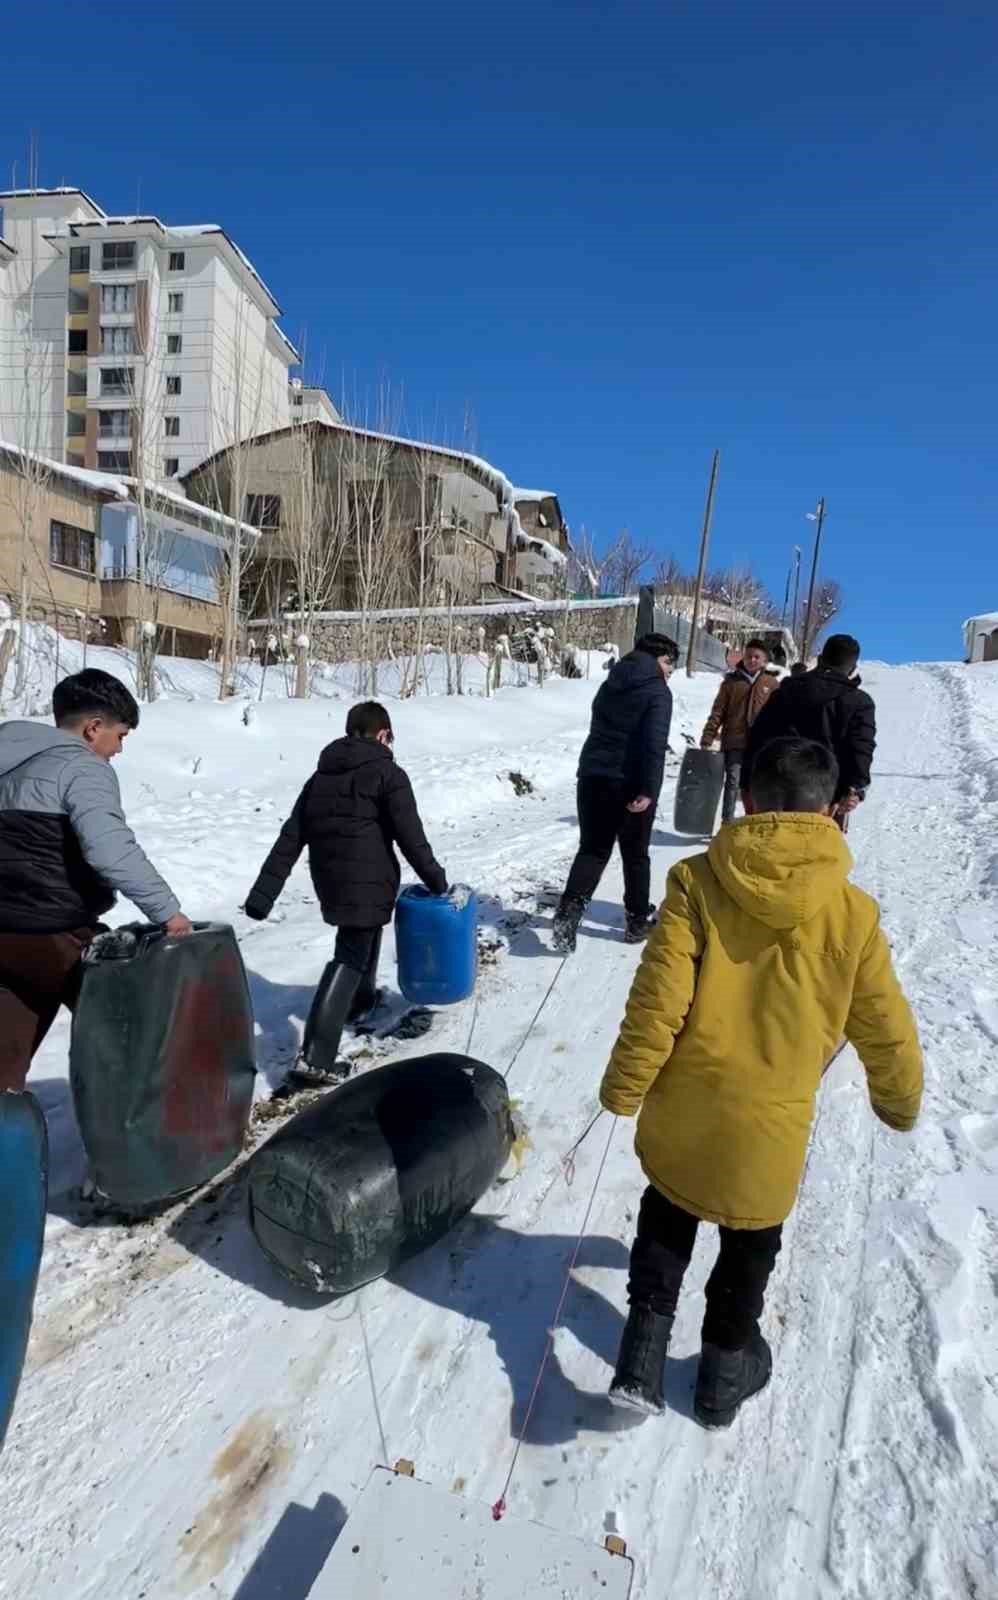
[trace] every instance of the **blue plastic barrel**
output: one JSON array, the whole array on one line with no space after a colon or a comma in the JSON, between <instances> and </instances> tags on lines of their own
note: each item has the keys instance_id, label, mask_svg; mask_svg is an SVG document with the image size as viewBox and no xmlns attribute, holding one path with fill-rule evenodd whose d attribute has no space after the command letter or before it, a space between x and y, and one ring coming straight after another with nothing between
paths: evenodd
<instances>
[{"instance_id":1,"label":"blue plastic barrel","mask_svg":"<svg viewBox=\"0 0 998 1600\"><path fill-rule=\"evenodd\" d=\"M403 890L397 902L395 922L399 985L403 995L411 1003L426 1006L447 1005L463 1001L474 991L477 964L476 926L477 922L476 896L472 890L464 886L454 886L446 896L434 896L422 886L410 886Z\"/></svg>"}]
</instances>

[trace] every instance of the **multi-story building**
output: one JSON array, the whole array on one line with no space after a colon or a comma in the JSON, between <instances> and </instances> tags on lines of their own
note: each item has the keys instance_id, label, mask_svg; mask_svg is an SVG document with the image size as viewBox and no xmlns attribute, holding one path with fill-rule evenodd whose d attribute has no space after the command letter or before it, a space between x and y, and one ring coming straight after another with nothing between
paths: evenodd
<instances>
[{"instance_id":1,"label":"multi-story building","mask_svg":"<svg viewBox=\"0 0 998 1600\"><path fill-rule=\"evenodd\" d=\"M6 615L17 615L22 604L30 620L48 623L66 635L134 646L145 624L154 626L157 653L205 658L222 633L226 567L235 538L247 556L258 540L258 530L184 497L179 485L143 484L131 477L85 470L11 446L0 446L0 634Z\"/></svg>"},{"instance_id":2,"label":"multi-story building","mask_svg":"<svg viewBox=\"0 0 998 1600\"><path fill-rule=\"evenodd\" d=\"M0 438L74 466L157 479L179 477L225 446L290 423L306 407L309 416L337 416L324 392L290 383L297 352L277 324L281 309L250 261L219 225L168 226L155 216L110 216L82 190L64 188L0 192Z\"/></svg>"}]
</instances>

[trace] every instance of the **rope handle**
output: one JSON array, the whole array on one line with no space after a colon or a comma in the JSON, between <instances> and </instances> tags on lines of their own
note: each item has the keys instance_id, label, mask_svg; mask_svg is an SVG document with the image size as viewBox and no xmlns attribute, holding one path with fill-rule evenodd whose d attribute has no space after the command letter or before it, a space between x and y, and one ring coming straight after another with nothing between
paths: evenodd
<instances>
[{"instance_id":1,"label":"rope handle","mask_svg":"<svg viewBox=\"0 0 998 1600\"><path fill-rule=\"evenodd\" d=\"M560 1158L566 1185L569 1189L573 1185L576 1172L576 1155L581 1146L602 1116L604 1112L601 1108L592 1119L582 1134L567 1153Z\"/></svg>"}]
</instances>

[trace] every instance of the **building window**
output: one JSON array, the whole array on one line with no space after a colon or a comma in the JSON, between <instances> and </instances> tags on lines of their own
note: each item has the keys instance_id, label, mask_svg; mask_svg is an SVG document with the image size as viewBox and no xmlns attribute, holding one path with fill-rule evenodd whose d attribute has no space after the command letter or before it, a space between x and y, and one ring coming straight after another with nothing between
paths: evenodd
<instances>
[{"instance_id":1,"label":"building window","mask_svg":"<svg viewBox=\"0 0 998 1600\"><path fill-rule=\"evenodd\" d=\"M85 397L87 393L87 375L85 370L76 370L67 368L67 396Z\"/></svg>"},{"instance_id":2,"label":"building window","mask_svg":"<svg viewBox=\"0 0 998 1600\"><path fill-rule=\"evenodd\" d=\"M276 528L280 527L281 507L281 496L268 494L247 494L244 499L244 520L256 528Z\"/></svg>"},{"instance_id":3,"label":"building window","mask_svg":"<svg viewBox=\"0 0 998 1600\"><path fill-rule=\"evenodd\" d=\"M170 292L168 296L168 314L182 314L184 307L184 294L181 292Z\"/></svg>"},{"instance_id":4,"label":"building window","mask_svg":"<svg viewBox=\"0 0 998 1600\"><path fill-rule=\"evenodd\" d=\"M68 314L73 315L87 314L89 310L89 295L86 290L70 287L68 291Z\"/></svg>"},{"instance_id":5,"label":"building window","mask_svg":"<svg viewBox=\"0 0 998 1600\"><path fill-rule=\"evenodd\" d=\"M86 415L80 412L69 411L66 417L68 438L77 438L85 436L86 430Z\"/></svg>"},{"instance_id":6,"label":"building window","mask_svg":"<svg viewBox=\"0 0 998 1600\"><path fill-rule=\"evenodd\" d=\"M185 251L171 251L169 257L169 271L174 272L183 272L185 269Z\"/></svg>"},{"instance_id":7,"label":"building window","mask_svg":"<svg viewBox=\"0 0 998 1600\"><path fill-rule=\"evenodd\" d=\"M90 263L90 246L75 246L70 248L69 257L69 269L71 273L89 273Z\"/></svg>"},{"instance_id":8,"label":"building window","mask_svg":"<svg viewBox=\"0 0 998 1600\"><path fill-rule=\"evenodd\" d=\"M180 436L180 417L169 415L164 417L165 437L176 438Z\"/></svg>"},{"instance_id":9,"label":"building window","mask_svg":"<svg viewBox=\"0 0 998 1600\"><path fill-rule=\"evenodd\" d=\"M177 355L181 353L183 344L182 335L178 334L167 334L167 353L171 355Z\"/></svg>"},{"instance_id":10,"label":"building window","mask_svg":"<svg viewBox=\"0 0 998 1600\"><path fill-rule=\"evenodd\" d=\"M100 410L99 415L99 428L100 434L120 438L130 438L132 413L126 408L108 410Z\"/></svg>"},{"instance_id":11,"label":"building window","mask_svg":"<svg viewBox=\"0 0 998 1600\"><path fill-rule=\"evenodd\" d=\"M179 457L164 457L164 473L167 478L176 477L179 472Z\"/></svg>"},{"instance_id":12,"label":"building window","mask_svg":"<svg viewBox=\"0 0 998 1600\"><path fill-rule=\"evenodd\" d=\"M178 375L168 375L166 378L166 392L168 396L179 396L182 391L182 378Z\"/></svg>"},{"instance_id":13,"label":"building window","mask_svg":"<svg viewBox=\"0 0 998 1600\"><path fill-rule=\"evenodd\" d=\"M110 451L98 451L98 468L102 471L131 473L131 451L121 449Z\"/></svg>"},{"instance_id":14,"label":"building window","mask_svg":"<svg viewBox=\"0 0 998 1600\"><path fill-rule=\"evenodd\" d=\"M102 247L102 271L130 270L135 268L136 254L136 246L135 241L113 241L104 243Z\"/></svg>"},{"instance_id":15,"label":"building window","mask_svg":"<svg viewBox=\"0 0 998 1600\"><path fill-rule=\"evenodd\" d=\"M295 393L292 398L292 403L294 407L302 407L304 403L304 396L300 393Z\"/></svg>"},{"instance_id":16,"label":"building window","mask_svg":"<svg viewBox=\"0 0 998 1600\"><path fill-rule=\"evenodd\" d=\"M94 532L53 520L50 524L50 558L51 564L72 569L90 575L96 575L96 542Z\"/></svg>"},{"instance_id":17,"label":"building window","mask_svg":"<svg viewBox=\"0 0 998 1600\"><path fill-rule=\"evenodd\" d=\"M103 313L129 313L134 310L135 296L135 284L112 284L101 286L101 308Z\"/></svg>"},{"instance_id":18,"label":"building window","mask_svg":"<svg viewBox=\"0 0 998 1600\"><path fill-rule=\"evenodd\" d=\"M135 336L134 329L130 326L114 326L112 327L102 327L102 350L104 354L136 354Z\"/></svg>"},{"instance_id":19,"label":"building window","mask_svg":"<svg viewBox=\"0 0 998 1600\"><path fill-rule=\"evenodd\" d=\"M101 378L100 391L102 395L109 396L126 397L134 394L133 369L129 368L106 368L101 370Z\"/></svg>"},{"instance_id":20,"label":"building window","mask_svg":"<svg viewBox=\"0 0 998 1600\"><path fill-rule=\"evenodd\" d=\"M88 335L86 329L77 330L72 329L68 330L68 354L86 354L88 347Z\"/></svg>"}]
</instances>

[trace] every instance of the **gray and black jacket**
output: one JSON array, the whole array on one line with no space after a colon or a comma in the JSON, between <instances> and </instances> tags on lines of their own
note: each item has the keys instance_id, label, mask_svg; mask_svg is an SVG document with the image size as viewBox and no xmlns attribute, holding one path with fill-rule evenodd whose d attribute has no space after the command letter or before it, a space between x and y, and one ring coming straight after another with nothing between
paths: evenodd
<instances>
[{"instance_id":1,"label":"gray and black jacket","mask_svg":"<svg viewBox=\"0 0 998 1600\"><path fill-rule=\"evenodd\" d=\"M109 763L92 752L80 738L52 727L29 722L8 722L0 727L0 932L49 933L92 928L120 892L153 922L164 922L179 911L178 901L145 856L124 819L117 779Z\"/></svg>"}]
</instances>

